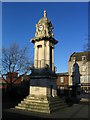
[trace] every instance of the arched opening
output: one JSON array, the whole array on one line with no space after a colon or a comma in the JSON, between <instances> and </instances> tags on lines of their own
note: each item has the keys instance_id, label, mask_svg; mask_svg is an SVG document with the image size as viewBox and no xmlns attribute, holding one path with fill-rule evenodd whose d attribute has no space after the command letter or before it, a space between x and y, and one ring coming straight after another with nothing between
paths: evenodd
<instances>
[{"instance_id":1,"label":"arched opening","mask_svg":"<svg viewBox=\"0 0 90 120\"><path fill-rule=\"evenodd\" d=\"M41 68L41 64L42 54L42 45L38 45L37 48L38 46L38 68Z\"/></svg>"}]
</instances>

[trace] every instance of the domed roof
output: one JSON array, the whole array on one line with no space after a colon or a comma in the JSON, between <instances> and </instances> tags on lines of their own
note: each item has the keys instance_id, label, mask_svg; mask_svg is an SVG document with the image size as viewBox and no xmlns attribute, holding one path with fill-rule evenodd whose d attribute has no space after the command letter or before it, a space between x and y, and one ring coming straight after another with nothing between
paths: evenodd
<instances>
[{"instance_id":1,"label":"domed roof","mask_svg":"<svg viewBox=\"0 0 90 120\"><path fill-rule=\"evenodd\" d=\"M41 18L38 22L39 23L44 23L42 22L46 23L50 23L50 20L46 17Z\"/></svg>"},{"instance_id":2,"label":"domed roof","mask_svg":"<svg viewBox=\"0 0 90 120\"><path fill-rule=\"evenodd\" d=\"M51 21L47 18L47 14L45 9L44 12L44 17L39 20L38 23L51 23Z\"/></svg>"}]
</instances>

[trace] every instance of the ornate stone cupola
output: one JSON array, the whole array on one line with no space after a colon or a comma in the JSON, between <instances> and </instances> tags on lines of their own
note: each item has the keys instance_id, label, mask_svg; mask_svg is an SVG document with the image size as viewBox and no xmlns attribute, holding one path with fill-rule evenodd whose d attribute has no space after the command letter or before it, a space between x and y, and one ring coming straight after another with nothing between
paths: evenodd
<instances>
[{"instance_id":1,"label":"ornate stone cupola","mask_svg":"<svg viewBox=\"0 0 90 120\"><path fill-rule=\"evenodd\" d=\"M38 23L36 25L36 30L35 37L54 37L53 32L54 27L53 26L51 22L47 17L47 14L45 9L44 13L44 17L40 19Z\"/></svg>"}]
</instances>

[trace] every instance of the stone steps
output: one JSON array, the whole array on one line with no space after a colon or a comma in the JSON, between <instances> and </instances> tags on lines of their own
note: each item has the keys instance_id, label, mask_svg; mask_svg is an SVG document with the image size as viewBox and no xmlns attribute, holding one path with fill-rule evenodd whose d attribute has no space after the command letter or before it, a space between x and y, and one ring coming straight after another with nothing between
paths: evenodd
<instances>
[{"instance_id":1,"label":"stone steps","mask_svg":"<svg viewBox=\"0 0 90 120\"><path fill-rule=\"evenodd\" d=\"M43 105L44 104L45 105L49 104L51 105L60 104L58 105L66 104L60 101L58 101L54 102L56 101L53 102L49 101L45 102L37 101L33 100L35 101L32 101L28 100L30 101L27 100L25 101L21 101L21 104L29 104L33 105L31 104L40 105L38 104Z\"/></svg>"},{"instance_id":2,"label":"stone steps","mask_svg":"<svg viewBox=\"0 0 90 120\"><path fill-rule=\"evenodd\" d=\"M18 106L22 106L20 105L27 106L36 106L45 107L52 106L50 107L58 106L62 106L67 105L65 103L61 103L60 101L60 104L58 100L58 103L52 104L54 103L44 103L32 102L27 102L23 101L23 102L18 104Z\"/></svg>"},{"instance_id":3,"label":"stone steps","mask_svg":"<svg viewBox=\"0 0 90 120\"><path fill-rule=\"evenodd\" d=\"M47 100L48 101L44 100L43 101L34 99L33 100L31 99L26 99L23 101L20 102L23 103L39 103L37 104L41 103L39 104L45 104L49 103L50 105L50 103L54 104L59 103L65 103L60 100L53 100L55 101Z\"/></svg>"},{"instance_id":4,"label":"stone steps","mask_svg":"<svg viewBox=\"0 0 90 120\"><path fill-rule=\"evenodd\" d=\"M48 103L48 101L46 100L34 99L29 99L31 98L27 99L24 99L25 102L36 102L37 101L38 103L42 103L40 102L44 103Z\"/></svg>"},{"instance_id":5,"label":"stone steps","mask_svg":"<svg viewBox=\"0 0 90 120\"><path fill-rule=\"evenodd\" d=\"M66 105L60 98L57 97L53 98L55 97L48 98L44 98L40 99L42 98L32 97L29 96L27 97L22 101L20 102L22 103L17 104L19 105L14 108L25 110L27 110L41 112L49 113L53 111L67 107L67 103Z\"/></svg>"},{"instance_id":6,"label":"stone steps","mask_svg":"<svg viewBox=\"0 0 90 120\"><path fill-rule=\"evenodd\" d=\"M39 108L41 109L37 108L38 109L32 108L26 108L22 106L23 107L19 106L14 107L17 109L26 110L34 112L39 112L46 113L50 113L50 110L48 109L43 109Z\"/></svg>"},{"instance_id":7,"label":"stone steps","mask_svg":"<svg viewBox=\"0 0 90 120\"><path fill-rule=\"evenodd\" d=\"M29 106L24 105L26 106L22 105L18 105L20 106L16 106L15 108L25 110L35 111L40 112L51 113L49 112L55 111L61 109L63 109L67 107L66 105L58 106L54 106L53 108L50 106L51 107L47 106L49 107L42 106L44 107L38 106L34 106L34 105L29 107Z\"/></svg>"}]
</instances>

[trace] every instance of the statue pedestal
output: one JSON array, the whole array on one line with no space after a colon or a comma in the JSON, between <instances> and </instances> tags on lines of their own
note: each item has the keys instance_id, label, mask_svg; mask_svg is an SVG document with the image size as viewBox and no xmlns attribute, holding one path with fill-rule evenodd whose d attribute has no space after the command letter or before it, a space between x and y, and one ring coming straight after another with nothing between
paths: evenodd
<instances>
[{"instance_id":1,"label":"statue pedestal","mask_svg":"<svg viewBox=\"0 0 90 120\"><path fill-rule=\"evenodd\" d=\"M45 73L46 71L43 74L42 72L41 77L37 72L37 75L35 74L36 72L33 74L31 74L30 84L30 88L29 95L20 103L14 108L25 110L35 111L38 112L51 113L51 112L56 110L62 108L66 107L66 104L58 97L57 96L57 88L56 83L57 77L55 75L53 76L54 75L50 76L52 75L49 76ZM41 71L43 72L43 70Z\"/></svg>"}]
</instances>

